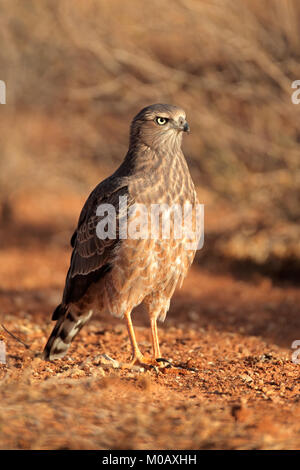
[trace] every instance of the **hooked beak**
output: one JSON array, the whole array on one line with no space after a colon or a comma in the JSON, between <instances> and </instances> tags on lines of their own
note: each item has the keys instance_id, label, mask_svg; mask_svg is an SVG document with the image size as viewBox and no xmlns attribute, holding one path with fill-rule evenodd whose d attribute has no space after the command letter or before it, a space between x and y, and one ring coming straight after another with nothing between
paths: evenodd
<instances>
[{"instance_id":1,"label":"hooked beak","mask_svg":"<svg viewBox=\"0 0 300 470\"><path fill-rule=\"evenodd\" d=\"M190 128L186 120L182 117L179 120L178 124L176 124L175 128L177 128L177 130L189 133L190 132Z\"/></svg>"},{"instance_id":2,"label":"hooked beak","mask_svg":"<svg viewBox=\"0 0 300 470\"><path fill-rule=\"evenodd\" d=\"M188 133L190 132L190 128L187 122L185 122L182 129L183 131Z\"/></svg>"}]
</instances>

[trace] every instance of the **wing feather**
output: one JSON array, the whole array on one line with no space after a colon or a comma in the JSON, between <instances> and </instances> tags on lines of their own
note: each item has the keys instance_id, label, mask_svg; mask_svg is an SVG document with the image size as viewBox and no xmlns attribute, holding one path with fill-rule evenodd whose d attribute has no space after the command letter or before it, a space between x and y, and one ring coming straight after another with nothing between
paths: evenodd
<instances>
[{"instance_id":1,"label":"wing feather","mask_svg":"<svg viewBox=\"0 0 300 470\"><path fill-rule=\"evenodd\" d=\"M97 281L107 273L113 266L115 255L118 245L122 242L118 236L119 196L127 196L128 205L132 205L132 201L129 196L127 182L127 178L114 178L110 177L98 185L90 195L83 208L80 215L77 228L71 239L71 245L73 248L69 270L66 278L66 282L63 297L63 305L78 301L92 283ZM116 238L103 240L98 237L96 233L96 228L101 218L95 214L99 205L108 203L113 205L115 209L117 218L116 231Z\"/></svg>"}]
</instances>

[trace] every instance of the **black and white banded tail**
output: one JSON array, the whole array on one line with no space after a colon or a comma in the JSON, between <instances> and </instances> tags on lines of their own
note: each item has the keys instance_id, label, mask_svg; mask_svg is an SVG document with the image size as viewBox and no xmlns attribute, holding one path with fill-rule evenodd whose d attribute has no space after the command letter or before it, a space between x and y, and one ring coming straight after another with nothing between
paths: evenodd
<instances>
[{"instance_id":1,"label":"black and white banded tail","mask_svg":"<svg viewBox=\"0 0 300 470\"><path fill-rule=\"evenodd\" d=\"M60 304L53 313L52 319L57 321L49 338L42 354L43 360L52 360L62 358L66 353L72 341L92 315L92 310L85 314L79 313L74 313L69 306L67 307Z\"/></svg>"}]
</instances>

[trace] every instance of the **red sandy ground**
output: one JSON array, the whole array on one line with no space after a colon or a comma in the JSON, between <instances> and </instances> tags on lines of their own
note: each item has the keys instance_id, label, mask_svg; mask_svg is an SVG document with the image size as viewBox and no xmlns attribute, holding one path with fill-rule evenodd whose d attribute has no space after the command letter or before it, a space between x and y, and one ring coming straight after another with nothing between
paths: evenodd
<instances>
[{"instance_id":1,"label":"red sandy ground","mask_svg":"<svg viewBox=\"0 0 300 470\"><path fill-rule=\"evenodd\" d=\"M80 202L67 200L65 210L73 208L67 222L55 221L61 227L58 233L45 223L43 230L32 221L30 226L25 225L26 211L20 216L16 226L1 229L0 274L0 319L10 331L30 345L29 351L2 330L0 337L6 343L7 363L0 366L0 449L266 449L283 449L300 448L300 399L299 366L291 361L293 340L300 339L299 289L292 285L274 285L270 279L258 275L243 281L223 269L211 271L201 265L201 251L180 292L175 294L166 322L160 328L161 349L163 356L196 370L167 369L163 372L114 369L101 364L101 353L123 362L129 359L130 347L124 322L109 317L92 319L75 340L66 358L49 363L34 356L42 350L52 326L50 319L52 310L60 299L70 254L67 244ZM147 318L137 311L133 317L141 350L150 353L150 338Z\"/></svg>"}]
</instances>

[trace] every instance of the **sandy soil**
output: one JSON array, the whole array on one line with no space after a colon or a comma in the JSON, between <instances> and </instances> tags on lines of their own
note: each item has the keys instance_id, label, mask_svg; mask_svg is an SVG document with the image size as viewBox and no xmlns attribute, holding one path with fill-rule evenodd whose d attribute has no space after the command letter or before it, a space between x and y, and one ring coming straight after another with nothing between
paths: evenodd
<instances>
[{"instance_id":1,"label":"sandy soil","mask_svg":"<svg viewBox=\"0 0 300 470\"><path fill-rule=\"evenodd\" d=\"M1 229L0 298L0 321L13 333L30 345L29 351L1 329L0 339L6 343L7 363L0 365L0 448L5 449L273 449L300 448L300 398L299 365L292 363L291 341L300 339L299 290L294 284L278 284L258 274L250 277L234 275L223 269L210 269L202 265L200 253L181 290L176 292L166 321L160 328L162 355L187 368L173 368L162 371L123 370L104 363L101 355L106 354L121 362L130 358L130 347L124 322L111 318L93 318L76 339L66 358L50 363L35 357L42 349L52 326L50 319L52 310L60 299L70 254L68 243L70 223L79 206L74 202L74 210L58 232L45 222L44 229L23 223L27 212L21 212L17 226ZM136 312L133 318L141 348L146 353L150 353L149 323L142 313ZM72 206L70 202L65 207L69 211Z\"/></svg>"}]
</instances>

